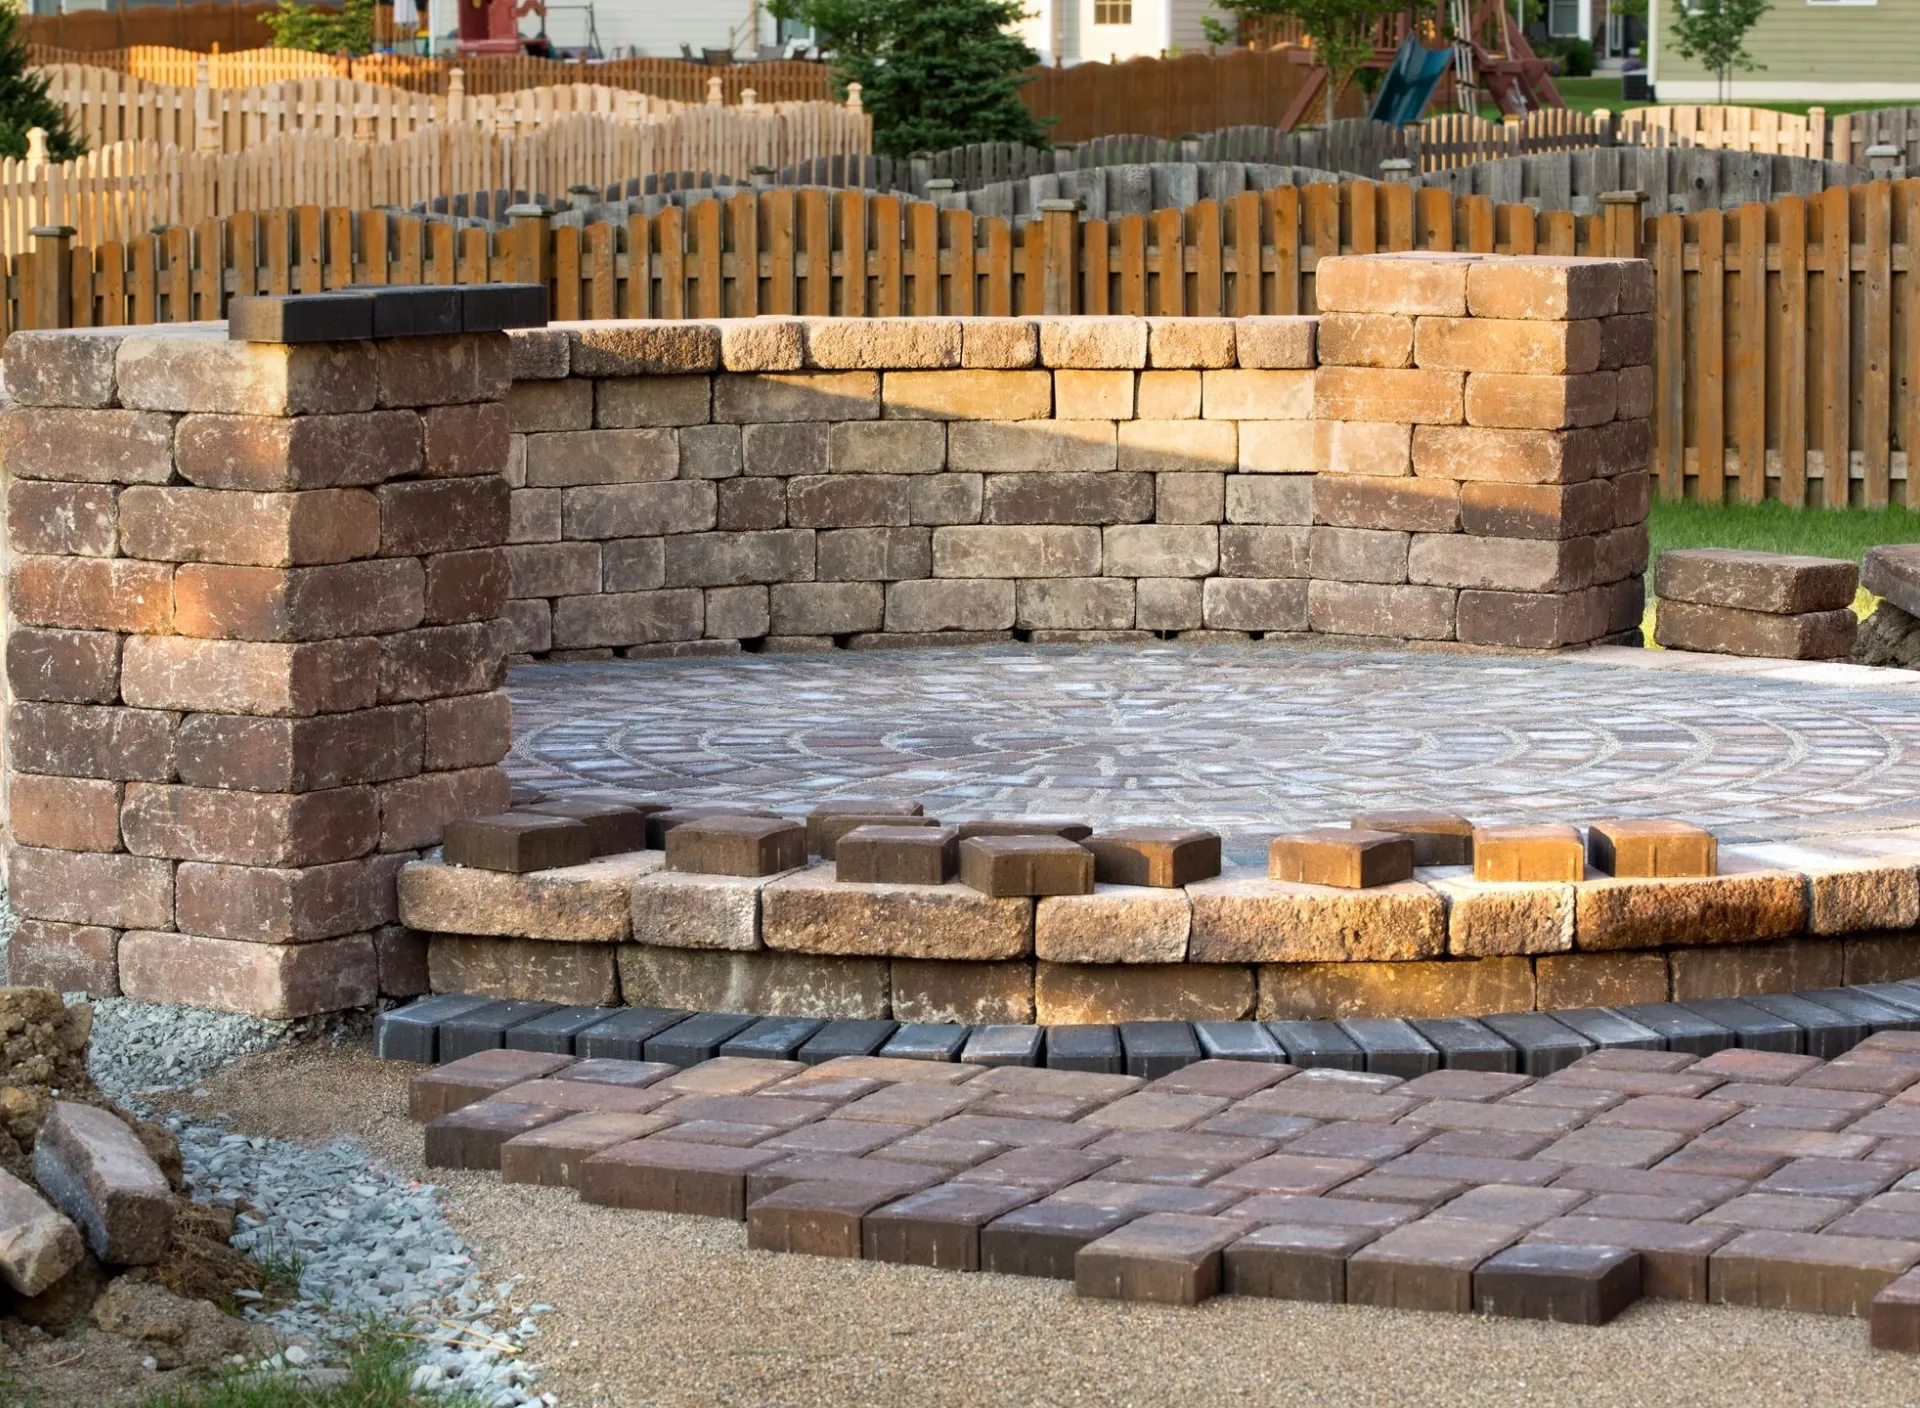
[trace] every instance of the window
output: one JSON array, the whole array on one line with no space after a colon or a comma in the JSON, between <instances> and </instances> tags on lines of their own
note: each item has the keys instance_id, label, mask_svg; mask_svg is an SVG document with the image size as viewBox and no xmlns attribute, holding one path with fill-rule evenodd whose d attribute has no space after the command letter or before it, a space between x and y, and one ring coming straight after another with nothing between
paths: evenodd
<instances>
[{"instance_id":1,"label":"window","mask_svg":"<svg viewBox=\"0 0 1920 1408\"><path fill-rule=\"evenodd\" d=\"M1132 0L1094 0L1094 25L1131 25L1133 7Z\"/></svg>"},{"instance_id":2,"label":"window","mask_svg":"<svg viewBox=\"0 0 1920 1408\"><path fill-rule=\"evenodd\" d=\"M1579 24L1580 6L1577 0L1549 0L1548 15L1548 31L1550 36L1556 38L1579 38Z\"/></svg>"},{"instance_id":3,"label":"window","mask_svg":"<svg viewBox=\"0 0 1920 1408\"><path fill-rule=\"evenodd\" d=\"M1836 6L1873 6L1877 4L1877 0L1806 0L1809 5Z\"/></svg>"}]
</instances>

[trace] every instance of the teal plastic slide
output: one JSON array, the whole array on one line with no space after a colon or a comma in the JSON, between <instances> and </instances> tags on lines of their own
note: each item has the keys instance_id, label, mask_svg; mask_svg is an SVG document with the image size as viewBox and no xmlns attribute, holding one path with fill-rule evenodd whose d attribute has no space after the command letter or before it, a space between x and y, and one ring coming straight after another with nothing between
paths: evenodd
<instances>
[{"instance_id":1,"label":"teal plastic slide","mask_svg":"<svg viewBox=\"0 0 1920 1408\"><path fill-rule=\"evenodd\" d=\"M1452 48L1427 49L1413 33L1404 38L1375 99L1370 116L1400 126L1417 121L1423 113L1434 90L1452 61Z\"/></svg>"}]
</instances>

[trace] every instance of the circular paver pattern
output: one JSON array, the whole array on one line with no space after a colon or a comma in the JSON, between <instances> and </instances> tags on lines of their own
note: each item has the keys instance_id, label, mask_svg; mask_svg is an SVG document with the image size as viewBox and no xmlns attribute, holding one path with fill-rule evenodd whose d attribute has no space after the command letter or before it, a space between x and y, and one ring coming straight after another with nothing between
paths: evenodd
<instances>
[{"instance_id":1,"label":"circular paver pattern","mask_svg":"<svg viewBox=\"0 0 1920 1408\"><path fill-rule=\"evenodd\" d=\"M915 798L941 818L1020 815L1069 816L1100 824L1186 823L1213 826L1244 846L1281 831L1344 822L1356 810L1438 806L1487 822L1669 815L1712 827L1726 839L1779 839L1920 823L1920 696L1725 675L1640 670L1564 657L1499 657L1278 647L1198 648L1169 643L1151 646L1005 647L534 665L511 672L517 741L509 766L521 780L630 787L678 801L754 802L797 814L828 798Z\"/></svg>"}]
</instances>

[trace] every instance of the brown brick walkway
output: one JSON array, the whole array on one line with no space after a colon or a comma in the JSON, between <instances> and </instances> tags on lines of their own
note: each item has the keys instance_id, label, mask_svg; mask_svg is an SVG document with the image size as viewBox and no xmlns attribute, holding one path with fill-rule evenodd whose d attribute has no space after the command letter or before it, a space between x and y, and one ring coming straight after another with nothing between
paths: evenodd
<instances>
[{"instance_id":1,"label":"brown brick walkway","mask_svg":"<svg viewBox=\"0 0 1920 1408\"><path fill-rule=\"evenodd\" d=\"M1206 1060L1158 1080L1044 1069L843 1058L820 1066L724 1057L692 1068L488 1050L416 1077L409 1099L432 1165L501 1169L508 1181L573 1186L595 1204L745 1219L750 1247L1072 1279L1083 1296L1187 1304L1222 1293L1600 1322L1641 1295L1872 1317L1875 1344L1920 1349L1920 1202L1920 1034L1883 1031L1833 1062L1737 1048L1703 1058L1675 1052L1604 1050L1544 1079L1448 1069L1414 1079Z\"/></svg>"}]
</instances>

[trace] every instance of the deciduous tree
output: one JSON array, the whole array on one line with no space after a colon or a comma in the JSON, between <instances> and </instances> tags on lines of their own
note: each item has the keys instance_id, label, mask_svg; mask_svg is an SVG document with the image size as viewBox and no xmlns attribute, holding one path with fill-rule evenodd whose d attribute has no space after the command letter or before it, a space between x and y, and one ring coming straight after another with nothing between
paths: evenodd
<instances>
[{"instance_id":1,"label":"deciduous tree","mask_svg":"<svg viewBox=\"0 0 1920 1408\"><path fill-rule=\"evenodd\" d=\"M1405 9L1404 3L1387 3L1383 0L1213 0L1218 8L1229 13L1242 25L1251 20L1274 18L1298 22L1327 72L1325 121L1334 121L1337 94L1372 55L1374 30L1382 17ZM1236 42L1238 36L1235 30L1208 17L1202 21L1209 40L1216 43Z\"/></svg>"},{"instance_id":2,"label":"deciduous tree","mask_svg":"<svg viewBox=\"0 0 1920 1408\"><path fill-rule=\"evenodd\" d=\"M1745 38L1765 12L1771 8L1771 0L1694 0L1676 5L1672 26L1673 45L1682 56L1694 60L1715 73L1719 102L1726 103L1730 96L1733 72L1763 69L1745 50Z\"/></svg>"}]
</instances>

